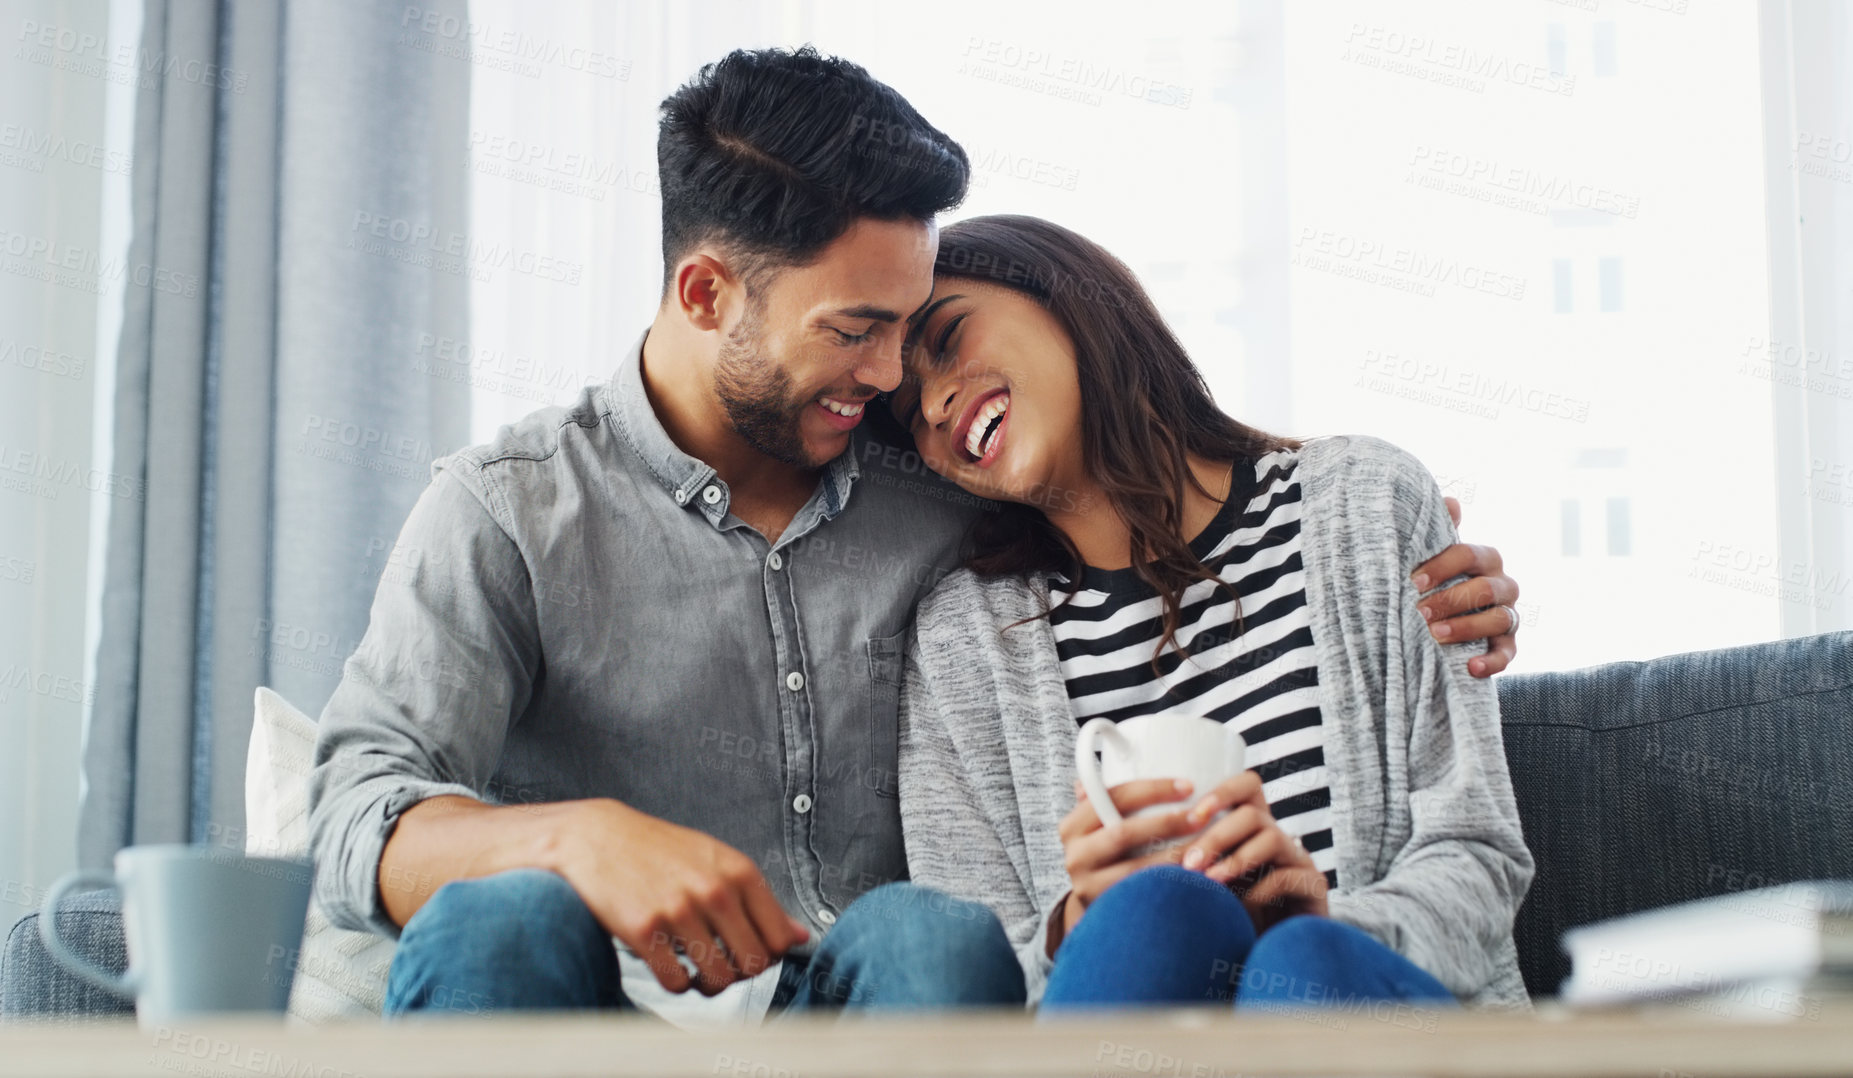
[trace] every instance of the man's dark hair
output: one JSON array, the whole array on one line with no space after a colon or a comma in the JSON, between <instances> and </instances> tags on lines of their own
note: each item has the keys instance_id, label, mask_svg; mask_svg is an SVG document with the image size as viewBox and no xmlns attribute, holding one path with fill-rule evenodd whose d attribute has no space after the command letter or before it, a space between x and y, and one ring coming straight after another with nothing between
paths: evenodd
<instances>
[{"instance_id":1,"label":"man's dark hair","mask_svg":"<svg viewBox=\"0 0 1853 1078\"><path fill-rule=\"evenodd\" d=\"M707 66L663 102L658 147L666 289L678 261L701 242L716 242L739 260L747 280L766 268L805 265L860 218L928 220L962 202L969 182L969 161L961 146L930 124L898 93L849 60L823 56L808 45L797 50L738 50Z\"/></svg>"}]
</instances>

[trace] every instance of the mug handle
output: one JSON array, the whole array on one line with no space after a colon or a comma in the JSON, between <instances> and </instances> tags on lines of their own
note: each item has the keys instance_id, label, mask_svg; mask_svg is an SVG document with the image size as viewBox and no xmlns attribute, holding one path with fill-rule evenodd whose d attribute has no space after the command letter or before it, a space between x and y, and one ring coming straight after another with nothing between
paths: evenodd
<instances>
[{"instance_id":1,"label":"mug handle","mask_svg":"<svg viewBox=\"0 0 1853 1078\"><path fill-rule=\"evenodd\" d=\"M1075 756L1077 773L1087 795L1104 825L1111 826L1121 823L1123 818L1110 796L1101 773L1101 763L1095 756L1097 740L1104 737L1114 740L1127 751L1130 747L1114 720L1100 716L1084 724L1077 738Z\"/></svg>"},{"instance_id":2,"label":"mug handle","mask_svg":"<svg viewBox=\"0 0 1853 1078\"><path fill-rule=\"evenodd\" d=\"M38 927L41 940L54 959L73 974L108 991L129 998L134 998L140 979L138 971L128 970L120 977L114 976L70 949L57 934L56 913L63 898L69 893L81 887L97 887L118 888L118 882L113 872L91 869L74 871L63 876L51 887L41 907Z\"/></svg>"}]
</instances>

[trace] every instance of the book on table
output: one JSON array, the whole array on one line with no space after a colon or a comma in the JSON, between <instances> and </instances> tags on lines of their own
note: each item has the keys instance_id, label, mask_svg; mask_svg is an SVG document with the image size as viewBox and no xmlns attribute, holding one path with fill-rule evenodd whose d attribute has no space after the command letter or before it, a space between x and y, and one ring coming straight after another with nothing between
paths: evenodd
<instances>
[{"instance_id":1,"label":"book on table","mask_svg":"<svg viewBox=\"0 0 1853 1078\"><path fill-rule=\"evenodd\" d=\"M1561 989L1562 1001L1573 1006L1592 1007L1655 1000L1682 1000L1725 1017L1804 1017L1818 1008L1821 994L1853 992L1853 881L1806 881L1717 896L1604 921L1570 930L1562 940L1573 970Z\"/></svg>"}]
</instances>

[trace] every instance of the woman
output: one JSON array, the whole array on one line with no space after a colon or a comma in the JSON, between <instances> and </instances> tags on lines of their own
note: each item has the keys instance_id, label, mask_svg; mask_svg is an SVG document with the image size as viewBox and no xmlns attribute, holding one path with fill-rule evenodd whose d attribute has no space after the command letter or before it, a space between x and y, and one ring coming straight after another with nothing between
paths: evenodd
<instances>
[{"instance_id":1,"label":"woman","mask_svg":"<svg viewBox=\"0 0 1853 1078\"><path fill-rule=\"evenodd\" d=\"M1493 686L1467 674L1470 647L1436 644L1417 609L1412 570L1454 540L1435 480L1408 454L1374 438L1276 438L1226 417L1130 272L1097 245L1046 221L1003 215L956 223L941 234L934 299L916 320L908 377L889 405L931 467L968 490L1006 503L975 529L969 563L922 602L904 678L899 789L911 874L918 883L991 904L1012 933L1033 1002L1054 1007L1231 1001L1247 1007L1401 1000L1526 1007L1510 927L1533 872L1506 773ZM1110 792L1127 822L1107 829L1074 784L1073 747L1080 722L1163 712L1202 715L1238 725L1253 769L1204 791L1163 780L1125 783Z\"/></svg>"}]
</instances>

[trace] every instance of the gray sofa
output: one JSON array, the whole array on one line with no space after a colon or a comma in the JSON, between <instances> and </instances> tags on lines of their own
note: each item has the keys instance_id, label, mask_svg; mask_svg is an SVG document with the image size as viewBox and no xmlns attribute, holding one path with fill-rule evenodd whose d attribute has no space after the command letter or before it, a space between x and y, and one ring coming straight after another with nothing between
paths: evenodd
<instances>
[{"instance_id":1,"label":"gray sofa","mask_svg":"<svg viewBox=\"0 0 1853 1078\"><path fill-rule=\"evenodd\" d=\"M1504 742L1526 838L1539 868L1515 928L1524 978L1533 997L1553 994L1569 970L1557 941L1569 927L1687 900L1803 879L1853 879L1853 631L1777 642L1500 680Z\"/></svg>"},{"instance_id":2,"label":"gray sofa","mask_svg":"<svg viewBox=\"0 0 1853 1078\"><path fill-rule=\"evenodd\" d=\"M1516 936L1525 981L1534 997L1551 996L1569 970L1557 942L1568 927L1671 903L1801 879L1853 878L1853 632L1833 634L1558 673L1506 676L1498 680L1505 744L1526 837L1538 864L1538 874L1517 921ZM36 914L13 925L0 958L0 1017L77 1018L132 1014L129 1005L74 979L53 964L38 940ZM120 917L110 894L75 895L58 913L62 927L75 946L115 971L124 964Z\"/></svg>"}]
</instances>

